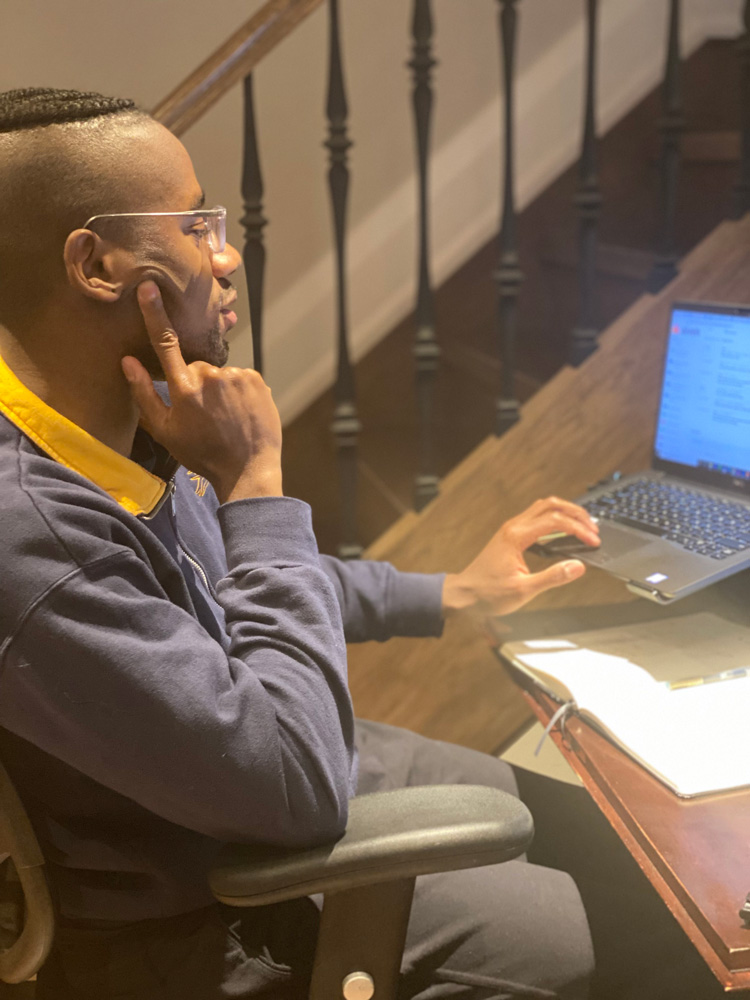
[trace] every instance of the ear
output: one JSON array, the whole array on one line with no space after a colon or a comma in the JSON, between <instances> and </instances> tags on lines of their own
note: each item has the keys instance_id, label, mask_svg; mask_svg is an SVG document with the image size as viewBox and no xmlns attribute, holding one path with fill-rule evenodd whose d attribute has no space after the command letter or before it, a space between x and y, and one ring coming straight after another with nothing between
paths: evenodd
<instances>
[{"instance_id":1,"label":"ear","mask_svg":"<svg viewBox=\"0 0 750 1000\"><path fill-rule=\"evenodd\" d=\"M132 269L132 261L130 255L120 248L115 249L90 230L79 229L70 233L65 242L63 257L69 284L82 295L103 303L113 303L119 300L127 283L127 277Z\"/></svg>"}]
</instances>

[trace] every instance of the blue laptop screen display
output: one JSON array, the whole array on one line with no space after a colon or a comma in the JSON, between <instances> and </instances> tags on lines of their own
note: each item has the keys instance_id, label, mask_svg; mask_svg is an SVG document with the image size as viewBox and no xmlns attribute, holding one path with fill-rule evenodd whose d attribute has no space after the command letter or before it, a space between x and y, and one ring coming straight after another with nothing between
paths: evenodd
<instances>
[{"instance_id":1,"label":"blue laptop screen display","mask_svg":"<svg viewBox=\"0 0 750 1000\"><path fill-rule=\"evenodd\" d=\"M750 315L675 308L672 314L655 445L655 458L750 481Z\"/></svg>"}]
</instances>

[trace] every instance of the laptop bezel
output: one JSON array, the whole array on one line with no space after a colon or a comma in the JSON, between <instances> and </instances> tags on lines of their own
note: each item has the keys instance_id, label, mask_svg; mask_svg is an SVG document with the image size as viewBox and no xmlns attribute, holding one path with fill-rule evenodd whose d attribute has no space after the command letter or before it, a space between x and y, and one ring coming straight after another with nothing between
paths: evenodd
<instances>
[{"instance_id":1,"label":"laptop bezel","mask_svg":"<svg viewBox=\"0 0 750 1000\"><path fill-rule=\"evenodd\" d=\"M659 416L663 395L669 345L674 312L680 310L715 313L725 315L738 315L750 318L750 305L699 302L693 301L675 301L671 306L665 346L663 353L659 400L659 406L654 427L651 454L651 467L655 470L714 489L718 489L742 497L750 497L750 479L739 479L718 471L700 468L659 458L656 453L656 442L658 431Z\"/></svg>"}]
</instances>

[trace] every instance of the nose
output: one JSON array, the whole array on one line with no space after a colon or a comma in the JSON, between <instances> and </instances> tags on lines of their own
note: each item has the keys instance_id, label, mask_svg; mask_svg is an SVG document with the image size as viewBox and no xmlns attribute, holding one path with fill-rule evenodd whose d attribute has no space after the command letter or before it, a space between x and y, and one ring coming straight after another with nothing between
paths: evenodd
<instances>
[{"instance_id":1,"label":"nose","mask_svg":"<svg viewBox=\"0 0 750 1000\"><path fill-rule=\"evenodd\" d=\"M216 278L228 277L237 270L242 261L240 253L230 244L226 242L224 250L218 253L214 252L212 255L212 267L213 273Z\"/></svg>"}]
</instances>

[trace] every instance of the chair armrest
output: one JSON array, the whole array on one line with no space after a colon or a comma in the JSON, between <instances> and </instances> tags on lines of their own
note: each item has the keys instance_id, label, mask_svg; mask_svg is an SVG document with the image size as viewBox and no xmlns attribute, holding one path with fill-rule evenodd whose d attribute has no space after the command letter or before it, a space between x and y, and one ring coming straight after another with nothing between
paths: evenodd
<instances>
[{"instance_id":1,"label":"chair armrest","mask_svg":"<svg viewBox=\"0 0 750 1000\"><path fill-rule=\"evenodd\" d=\"M233 906L259 906L321 892L340 891L364 885L409 878L424 874L499 863L514 858L523 852L533 837L533 822L529 811L520 800L507 793L484 786L440 785L400 789L357 797L350 801L348 827L339 841L310 849L288 851L259 846L229 845L223 849L209 877L211 889L219 900Z\"/></svg>"}]
</instances>

